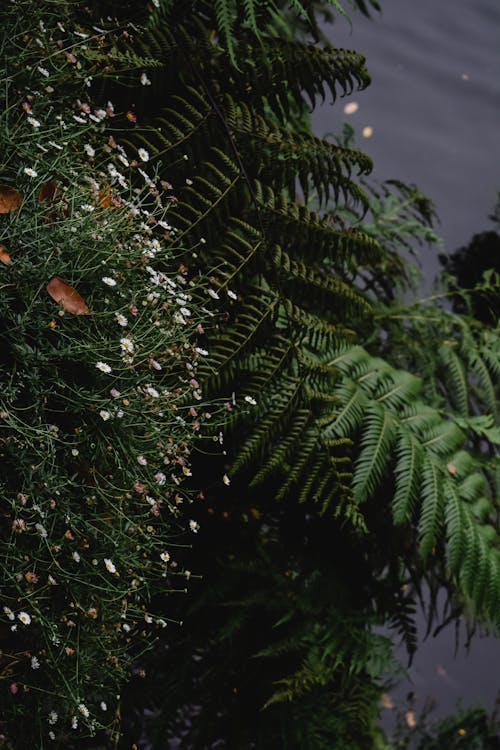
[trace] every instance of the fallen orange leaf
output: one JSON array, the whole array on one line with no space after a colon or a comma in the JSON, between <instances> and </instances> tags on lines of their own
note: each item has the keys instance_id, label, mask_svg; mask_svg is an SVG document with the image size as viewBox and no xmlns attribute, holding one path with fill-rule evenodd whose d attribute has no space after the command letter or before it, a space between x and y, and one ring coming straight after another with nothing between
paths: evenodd
<instances>
[{"instance_id":1,"label":"fallen orange leaf","mask_svg":"<svg viewBox=\"0 0 500 750\"><path fill-rule=\"evenodd\" d=\"M4 263L5 265L9 264L11 259L9 254L3 246L0 246L0 262Z\"/></svg>"},{"instance_id":2,"label":"fallen orange leaf","mask_svg":"<svg viewBox=\"0 0 500 750\"><path fill-rule=\"evenodd\" d=\"M38 197L39 201L51 202L54 197L57 190L57 184L55 180L50 180L43 185L39 193Z\"/></svg>"},{"instance_id":3,"label":"fallen orange leaf","mask_svg":"<svg viewBox=\"0 0 500 750\"><path fill-rule=\"evenodd\" d=\"M106 209L111 207L111 191L109 185L105 185L103 189L99 191L98 196L98 200L99 204L102 208L106 208Z\"/></svg>"},{"instance_id":4,"label":"fallen orange leaf","mask_svg":"<svg viewBox=\"0 0 500 750\"><path fill-rule=\"evenodd\" d=\"M408 728L412 729L416 727L417 723L414 712L412 711L407 711L405 714L405 720L408 727Z\"/></svg>"},{"instance_id":5,"label":"fallen orange leaf","mask_svg":"<svg viewBox=\"0 0 500 750\"><path fill-rule=\"evenodd\" d=\"M23 197L21 193L11 186L5 185L0 185L0 214L6 214L13 210L17 210L21 205L23 201Z\"/></svg>"},{"instance_id":6,"label":"fallen orange leaf","mask_svg":"<svg viewBox=\"0 0 500 750\"><path fill-rule=\"evenodd\" d=\"M46 287L48 293L54 301L62 305L63 309L67 312L77 315L85 314L89 314L89 309L80 294L74 288L59 277L55 276L48 283Z\"/></svg>"}]
</instances>

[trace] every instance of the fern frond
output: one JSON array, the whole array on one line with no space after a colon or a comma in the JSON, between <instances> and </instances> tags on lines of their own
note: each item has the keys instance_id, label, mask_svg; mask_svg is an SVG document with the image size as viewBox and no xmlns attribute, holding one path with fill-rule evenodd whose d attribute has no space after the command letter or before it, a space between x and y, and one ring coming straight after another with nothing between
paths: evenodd
<instances>
[{"instance_id":1,"label":"fern frond","mask_svg":"<svg viewBox=\"0 0 500 750\"><path fill-rule=\"evenodd\" d=\"M384 411L378 404L371 404L365 414L363 422L363 433L361 443L361 451L354 468L353 491L355 499L359 502L364 502L367 498L371 497L379 486L388 461L396 433L396 425L392 416L388 411Z\"/></svg>"}]
</instances>

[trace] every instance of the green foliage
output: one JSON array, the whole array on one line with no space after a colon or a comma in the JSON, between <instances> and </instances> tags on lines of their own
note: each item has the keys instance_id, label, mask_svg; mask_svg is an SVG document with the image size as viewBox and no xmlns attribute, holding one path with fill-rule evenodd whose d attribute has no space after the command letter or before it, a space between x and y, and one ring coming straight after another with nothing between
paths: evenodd
<instances>
[{"instance_id":1,"label":"green foliage","mask_svg":"<svg viewBox=\"0 0 500 750\"><path fill-rule=\"evenodd\" d=\"M254 512L270 521L284 513L323 518L355 546L363 534L383 586L399 588L407 570L417 585L426 573L456 587L459 603L498 627L498 539L493 491L494 448L480 424L471 420L486 412L492 421L483 425L495 439L497 337L445 310L435 300L410 306L395 300L395 290L410 281L399 252L417 240L432 240L432 206L416 188L393 183L375 189L359 181L370 169L370 161L350 144L319 139L310 133L306 112L326 90L348 92L369 82L361 56L319 45L313 51L303 25L292 35L262 4L254 17L250 6L223 2L203 5L203 18L188 4L172 4L171 25L151 22L136 46L144 54L153 49L165 66L138 107L138 123L125 138L132 145L146 147L160 172L180 186L171 221L181 230L177 242L196 248L183 262L209 276L212 286L200 304L222 303L224 311L204 340L209 354L198 374L205 394L226 402L226 420L215 425L214 439L222 429L226 453L223 461L199 458L212 511L224 496L228 515L249 519ZM283 678L281 699L299 700L307 687L328 690L336 671L307 651L294 672ZM394 625L414 648L410 602L390 596ZM352 625L357 605L353 601L344 614ZM391 616L385 597L380 592L379 611ZM206 743L193 727L192 747ZM281 544L293 546L293 534L283 534ZM437 359L429 341L443 349ZM342 701L355 703L355 690ZM230 34L237 38L237 46L230 48ZM195 727L208 720L204 711Z\"/></svg>"},{"instance_id":2,"label":"green foliage","mask_svg":"<svg viewBox=\"0 0 500 750\"><path fill-rule=\"evenodd\" d=\"M10 748L63 746L103 732L117 742L118 695L137 658L152 647L173 613L156 611L152 599L157 591L184 591L185 577L173 554L185 545L187 520L181 516L177 503L190 500L181 485L189 473L189 446L194 420L180 403L194 388L182 374L189 368L193 379L201 356L195 345L200 311L194 306L189 324L180 311L192 303L192 293L169 239L175 231L168 225L170 198L146 167L122 174L135 156L102 133L115 113L111 104L101 108L90 97L86 80L91 71L78 64L82 39L65 7L56 17L51 5L15 2L1 9L3 81L0 127L1 262L0 267L0 503L2 516L1 575L1 668L2 740Z\"/></svg>"}]
</instances>

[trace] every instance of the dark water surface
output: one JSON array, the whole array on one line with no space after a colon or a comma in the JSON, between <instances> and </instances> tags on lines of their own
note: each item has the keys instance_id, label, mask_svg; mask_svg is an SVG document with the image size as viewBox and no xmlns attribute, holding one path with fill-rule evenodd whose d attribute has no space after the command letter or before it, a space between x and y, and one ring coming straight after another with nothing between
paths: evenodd
<instances>
[{"instance_id":1,"label":"dark water surface","mask_svg":"<svg viewBox=\"0 0 500 750\"><path fill-rule=\"evenodd\" d=\"M358 14L353 15L353 32L343 19L327 30L333 46L355 49L365 54L372 82L367 90L337 101L334 107L324 106L314 114L315 131L320 135L340 132L344 121L350 122L356 130L357 142L374 160L374 175L377 179L396 178L415 183L435 202L441 224L437 227L448 253L468 243L473 234L492 227L487 218L492 211L500 185L500 0L380 0L384 10L370 21ZM436 639L430 638L421 645L409 674L412 681L402 684L394 695L400 698L413 689L421 703L427 696L438 700L438 714L452 710L459 698L467 705L481 703L491 709L500 685L500 641L476 637L467 656L462 645L455 659L455 634L453 628L446 628ZM421 257L427 291L439 267L436 251L422 248ZM348 116L343 113L343 104L353 101L359 104L358 111ZM364 138L361 131L368 126L374 130L370 138Z\"/></svg>"}]
</instances>

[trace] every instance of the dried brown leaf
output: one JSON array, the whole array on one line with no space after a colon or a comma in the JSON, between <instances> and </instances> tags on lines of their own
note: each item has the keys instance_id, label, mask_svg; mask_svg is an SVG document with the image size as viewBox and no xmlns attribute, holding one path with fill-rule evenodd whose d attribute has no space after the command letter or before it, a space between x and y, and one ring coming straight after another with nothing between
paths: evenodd
<instances>
[{"instance_id":1,"label":"dried brown leaf","mask_svg":"<svg viewBox=\"0 0 500 750\"><path fill-rule=\"evenodd\" d=\"M23 201L23 197L20 192L11 186L7 185L0 185L0 214L5 214L11 211L19 209Z\"/></svg>"},{"instance_id":2,"label":"dried brown leaf","mask_svg":"<svg viewBox=\"0 0 500 750\"><path fill-rule=\"evenodd\" d=\"M74 288L59 277L55 275L48 283L46 287L48 293L54 301L61 305L65 311L76 315L89 314L89 309L80 294Z\"/></svg>"}]
</instances>

